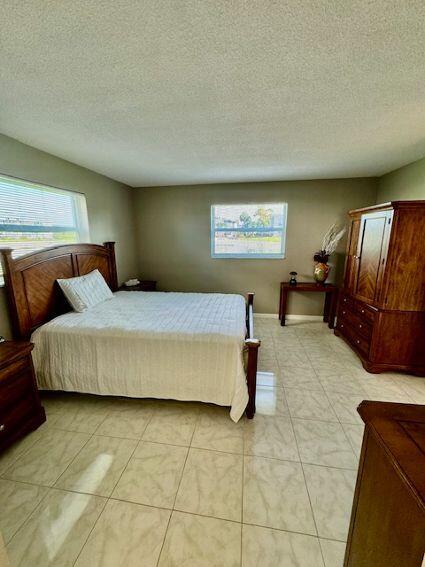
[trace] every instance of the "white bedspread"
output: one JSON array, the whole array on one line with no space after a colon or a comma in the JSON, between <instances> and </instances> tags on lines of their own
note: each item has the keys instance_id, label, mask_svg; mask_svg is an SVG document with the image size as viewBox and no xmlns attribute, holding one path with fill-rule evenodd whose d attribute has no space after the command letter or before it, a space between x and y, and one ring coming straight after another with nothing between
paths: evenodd
<instances>
[{"instance_id":1,"label":"white bedspread","mask_svg":"<svg viewBox=\"0 0 425 567\"><path fill-rule=\"evenodd\" d=\"M124 292L116 292L114 297L82 313L73 312L60 316L36 330L31 339L35 344L33 355L39 388L109 395L203 401L231 407L230 416L235 422L241 417L248 401L248 396L243 361L243 349L245 334L245 300L241 295L221 294L142 292Z\"/></svg>"}]
</instances>

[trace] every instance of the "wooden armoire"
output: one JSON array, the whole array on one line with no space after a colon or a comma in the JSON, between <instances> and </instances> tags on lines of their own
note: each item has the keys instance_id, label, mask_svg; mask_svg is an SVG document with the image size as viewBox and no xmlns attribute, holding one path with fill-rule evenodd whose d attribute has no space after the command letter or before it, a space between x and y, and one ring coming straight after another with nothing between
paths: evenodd
<instances>
[{"instance_id":1,"label":"wooden armoire","mask_svg":"<svg viewBox=\"0 0 425 567\"><path fill-rule=\"evenodd\" d=\"M335 334L344 338L358 354L366 370L375 373L390 371L405 372L425 377L425 200L419 201L396 201L349 212L350 224L343 286L339 300Z\"/></svg>"}]
</instances>

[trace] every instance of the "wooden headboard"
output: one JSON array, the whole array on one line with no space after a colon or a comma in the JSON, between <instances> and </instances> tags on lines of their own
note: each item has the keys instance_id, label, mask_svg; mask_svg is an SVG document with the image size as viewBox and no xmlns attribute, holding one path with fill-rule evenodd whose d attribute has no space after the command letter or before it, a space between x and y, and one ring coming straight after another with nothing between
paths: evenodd
<instances>
[{"instance_id":1,"label":"wooden headboard","mask_svg":"<svg viewBox=\"0 0 425 567\"><path fill-rule=\"evenodd\" d=\"M36 328L57 316L71 310L56 281L60 278L68 278L87 274L97 268L105 279L112 291L116 291L118 287L115 257L115 242L107 242L103 245L87 244L75 244L65 245L49 248L12 259L12 248L0 248L0 255L3 268L14 337L20 339L28 339Z\"/></svg>"}]
</instances>

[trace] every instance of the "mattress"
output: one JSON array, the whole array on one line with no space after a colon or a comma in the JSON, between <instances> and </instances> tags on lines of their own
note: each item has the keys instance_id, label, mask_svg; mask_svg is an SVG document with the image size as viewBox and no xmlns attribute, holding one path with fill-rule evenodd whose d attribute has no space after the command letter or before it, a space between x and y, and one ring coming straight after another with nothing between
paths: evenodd
<instances>
[{"instance_id":1,"label":"mattress","mask_svg":"<svg viewBox=\"0 0 425 567\"><path fill-rule=\"evenodd\" d=\"M30 338L34 343L33 360L40 389L81 392L105 395L203 401L231 407L230 416L236 422L242 416L248 401L243 355L246 326L245 317L245 301L242 296L233 294L138 292L115 292L114 297L82 313L71 312L60 316L37 329Z\"/></svg>"}]
</instances>

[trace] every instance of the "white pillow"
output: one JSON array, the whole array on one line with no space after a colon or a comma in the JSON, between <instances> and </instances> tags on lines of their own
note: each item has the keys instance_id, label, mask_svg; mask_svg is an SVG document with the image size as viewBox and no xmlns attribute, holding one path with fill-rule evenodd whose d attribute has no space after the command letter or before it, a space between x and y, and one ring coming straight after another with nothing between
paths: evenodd
<instances>
[{"instance_id":1,"label":"white pillow","mask_svg":"<svg viewBox=\"0 0 425 567\"><path fill-rule=\"evenodd\" d=\"M59 285L71 306L76 312L83 312L92 307L104 301L113 297L113 295L105 280L99 271L96 269L85 275L78 277L57 280Z\"/></svg>"}]
</instances>

